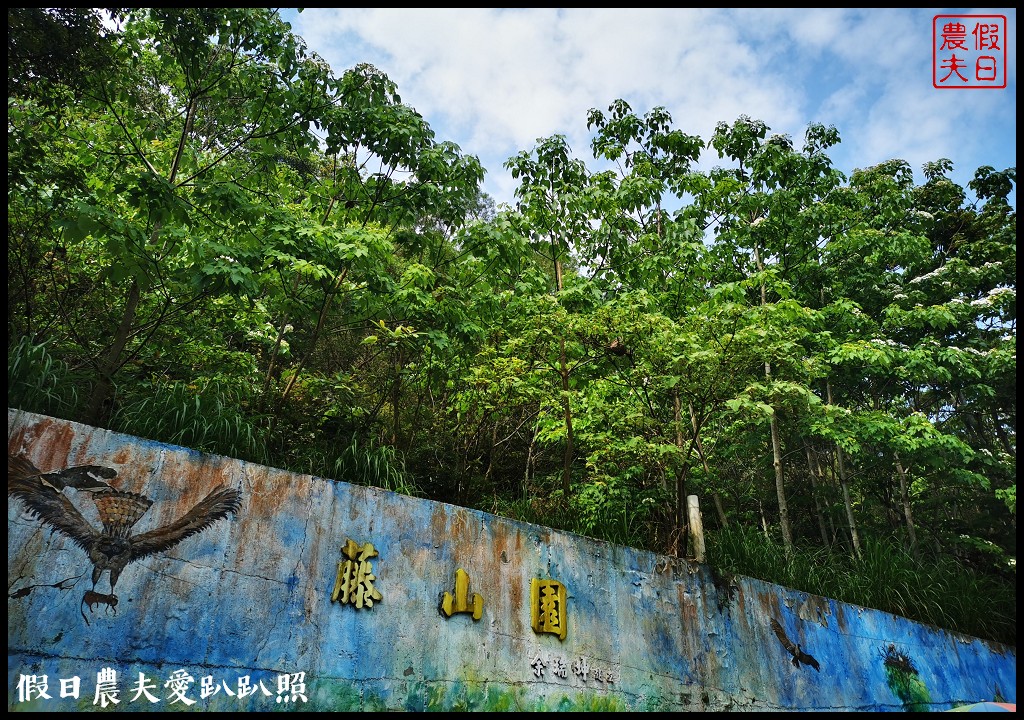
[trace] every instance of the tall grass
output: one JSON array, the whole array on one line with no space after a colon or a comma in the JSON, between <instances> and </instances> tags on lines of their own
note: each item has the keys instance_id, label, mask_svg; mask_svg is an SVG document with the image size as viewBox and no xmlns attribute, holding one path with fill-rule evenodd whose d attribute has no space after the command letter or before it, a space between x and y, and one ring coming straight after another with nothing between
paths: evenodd
<instances>
[{"instance_id":1,"label":"tall grass","mask_svg":"<svg viewBox=\"0 0 1024 720\"><path fill-rule=\"evenodd\" d=\"M216 379L208 379L197 383L169 382L146 383L125 391L111 420L111 429L196 450L354 483L372 486L414 496L422 495L400 457L392 447L364 444L354 437L348 445L338 449L312 434L299 443L286 441L287 432L278 425L275 433L268 417L255 412L256 402L245 389Z\"/></svg>"},{"instance_id":2,"label":"tall grass","mask_svg":"<svg viewBox=\"0 0 1024 720\"><path fill-rule=\"evenodd\" d=\"M73 419L79 402L78 386L84 381L70 371L65 363L53 357L45 343L35 344L27 337L22 337L8 349L8 406L31 412Z\"/></svg>"},{"instance_id":3,"label":"tall grass","mask_svg":"<svg viewBox=\"0 0 1024 720\"><path fill-rule=\"evenodd\" d=\"M401 457L394 448L384 445L377 446L359 441L358 437L352 437L349 444L338 450L321 447L311 447L297 458L304 472L340 481L380 488L406 495L422 497L423 493L407 470Z\"/></svg>"},{"instance_id":4,"label":"tall grass","mask_svg":"<svg viewBox=\"0 0 1024 720\"><path fill-rule=\"evenodd\" d=\"M658 505L653 493L619 488L612 483L594 483L576 490L567 500L560 486L562 481L560 474L537 477L515 497L495 495L492 500L481 503L481 508L500 516L562 530L620 545L643 549L654 549L658 523L656 512Z\"/></svg>"},{"instance_id":5,"label":"tall grass","mask_svg":"<svg viewBox=\"0 0 1024 720\"><path fill-rule=\"evenodd\" d=\"M744 575L845 602L888 612L931 625L1012 645L1016 645L1016 592L1014 586L993 577L978 574L947 557L917 561L896 542L869 539L865 541L859 558L823 549L796 548L791 557L787 557L781 542L755 528L735 526L708 535L708 562L721 573Z\"/></svg>"},{"instance_id":6,"label":"tall grass","mask_svg":"<svg viewBox=\"0 0 1024 720\"><path fill-rule=\"evenodd\" d=\"M250 411L246 394L225 384L210 380L198 386L181 382L151 383L133 391L122 399L111 421L111 429L147 438L191 448L199 451L218 454L264 464L272 464L267 449L265 423Z\"/></svg>"}]
</instances>

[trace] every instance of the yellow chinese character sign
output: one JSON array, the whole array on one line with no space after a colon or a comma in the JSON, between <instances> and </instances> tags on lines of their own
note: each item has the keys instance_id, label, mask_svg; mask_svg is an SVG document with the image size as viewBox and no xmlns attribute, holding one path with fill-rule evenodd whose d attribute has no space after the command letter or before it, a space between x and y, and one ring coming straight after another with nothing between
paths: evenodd
<instances>
[{"instance_id":1,"label":"yellow chinese character sign","mask_svg":"<svg viewBox=\"0 0 1024 720\"><path fill-rule=\"evenodd\" d=\"M482 615L483 597L474 592L470 598L468 590L469 586L469 575L464 569L458 568L456 572L454 595L448 592L444 592L441 607L442 612L446 617L450 617L455 613L471 613L474 620L479 620Z\"/></svg>"},{"instance_id":2,"label":"yellow chinese character sign","mask_svg":"<svg viewBox=\"0 0 1024 720\"><path fill-rule=\"evenodd\" d=\"M358 610L364 607L372 608L374 602L382 599L381 593L374 588L373 583L376 577L369 559L379 555L370 542L360 546L349 538L341 551L346 560L339 561L336 581L331 597L331 602L339 601L343 604L354 604Z\"/></svg>"},{"instance_id":3,"label":"yellow chinese character sign","mask_svg":"<svg viewBox=\"0 0 1024 720\"><path fill-rule=\"evenodd\" d=\"M548 580L532 579L531 584L531 603L532 625L533 630L538 633L549 633L558 635L561 641L565 639L567 631L566 587L555 580Z\"/></svg>"}]
</instances>

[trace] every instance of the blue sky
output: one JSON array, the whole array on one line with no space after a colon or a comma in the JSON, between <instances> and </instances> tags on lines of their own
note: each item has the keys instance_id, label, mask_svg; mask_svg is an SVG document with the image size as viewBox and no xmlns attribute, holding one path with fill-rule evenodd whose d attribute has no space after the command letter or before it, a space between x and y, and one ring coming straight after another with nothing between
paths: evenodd
<instances>
[{"instance_id":1,"label":"blue sky","mask_svg":"<svg viewBox=\"0 0 1024 720\"><path fill-rule=\"evenodd\" d=\"M830 152L836 167L845 173L894 158L907 160L920 183L922 163L948 157L954 164L954 179L965 186L978 166L991 165L998 171L1016 165L1016 12L1014 8L772 9L474 8L464 9L309 8L281 12L311 49L326 59L337 73L364 61L375 65L397 84L401 98L424 116L440 140L449 140L480 159L487 172L484 189L499 203L513 203L516 184L502 163L549 135L564 134L579 159L591 160L586 117L590 108L605 110L614 99L625 99L639 115L659 105L669 109L677 129L709 139L718 121L733 122L742 114L766 122L773 132L789 134L798 144L809 122L836 126L843 141ZM1006 17L1006 89L947 90L933 87L933 17L937 15L1002 15ZM701 164L709 169L719 161L711 150Z\"/></svg>"}]
</instances>

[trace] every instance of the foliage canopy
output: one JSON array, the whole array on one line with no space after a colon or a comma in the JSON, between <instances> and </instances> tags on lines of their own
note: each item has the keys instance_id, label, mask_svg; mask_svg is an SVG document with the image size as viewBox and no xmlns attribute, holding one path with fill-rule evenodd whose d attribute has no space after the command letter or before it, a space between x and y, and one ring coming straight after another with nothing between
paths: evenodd
<instances>
[{"instance_id":1,"label":"foliage canopy","mask_svg":"<svg viewBox=\"0 0 1024 720\"><path fill-rule=\"evenodd\" d=\"M1015 461L1016 213L1009 203L1016 169L979 168L966 189L953 183L948 159L925 164L922 185L900 159L841 174L827 154L841 140L835 128L811 124L799 143L746 116L720 124L708 139L685 134L662 107L638 115L623 99L588 114L593 159L610 169L593 172L560 135L543 139L506 163L519 184L515 206L498 209L481 190L481 163L436 135L384 74L367 64L337 74L267 9L110 10L114 30L87 9L9 9L8 405L335 479L371 484L665 553L688 555L686 496L702 498L711 564L1015 645ZM721 164L699 171L698 159L710 147ZM47 50L39 39L54 31L67 41Z\"/></svg>"}]
</instances>

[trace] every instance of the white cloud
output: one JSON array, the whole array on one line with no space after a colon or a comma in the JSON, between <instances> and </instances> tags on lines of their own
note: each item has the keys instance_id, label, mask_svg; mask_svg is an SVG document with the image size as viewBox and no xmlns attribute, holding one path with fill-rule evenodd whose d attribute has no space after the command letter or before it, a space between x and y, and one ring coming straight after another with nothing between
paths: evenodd
<instances>
[{"instance_id":1,"label":"white cloud","mask_svg":"<svg viewBox=\"0 0 1024 720\"><path fill-rule=\"evenodd\" d=\"M501 166L514 153L532 148L539 137L564 134L579 157L590 160L587 110L602 109L622 97L641 115L659 104L669 109L679 130L708 139L716 123L748 115L799 141L809 122L836 125L844 142L832 155L846 172L898 156L918 170L923 162L947 156L966 173L981 163L1003 168L1015 164L1015 40L1011 45L1009 69L1011 87L1003 91L941 91L931 86L931 18L942 9L593 9L514 8L508 9L309 9L291 19L296 31L339 72L361 61L375 64L397 84L403 100L421 112L441 139L451 140L481 159L488 172L486 186L499 202L511 202L514 183ZM1000 10L1009 17L1011 38L1016 38L1015 10Z\"/></svg>"}]
</instances>

